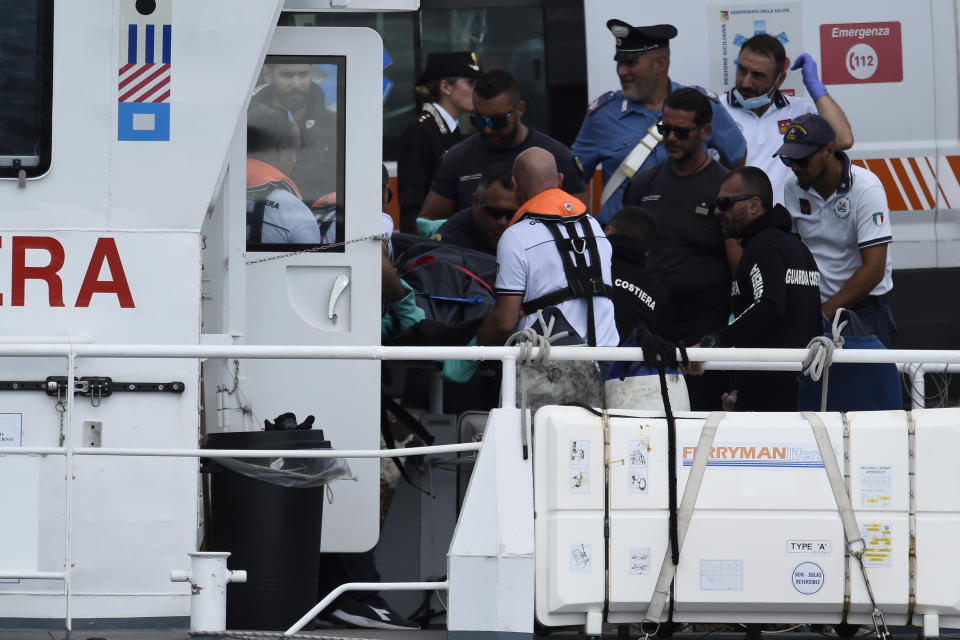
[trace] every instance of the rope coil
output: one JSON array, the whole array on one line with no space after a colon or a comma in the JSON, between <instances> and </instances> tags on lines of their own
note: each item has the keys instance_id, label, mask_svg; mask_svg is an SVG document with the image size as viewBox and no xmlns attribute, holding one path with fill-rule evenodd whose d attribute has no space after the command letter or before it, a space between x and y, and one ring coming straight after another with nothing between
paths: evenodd
<instances>
[{"instance_id":1,"label":"rope coil","mask_svg":"<svg viewBox=\"0 0 960 640\"><path fill-rule=\"evenodd\" d=\"M842 307L836 312L832 326L833 339L823 336L816 336L812 338L806 347L810 351L801 363L803 375L809 376L813 382L817 382L823 379L821 394L821 404L820 411L824 413L827 409L827 400L829 381L829 369L832 364L833 352L835 348L843 349L844 343L842 332L848 321L840 321Z\"/></svg>"},{"instance_id":2,"label":"rope coil","mask_svg":"<svg viewBox=\"0 0 960 640\"><path fill-rule=\"evenodd\" d=\"M528 328L516 332L509 336L504 346L519 346L521 350L517 361L520 380L520 392L521 396L520 409L522 437L522 452L524 460L528 459L527 419L527 388L525 376L525 368L531 364L542 364L548 360L552 343L570 336L570 331L553 332L556 317L551 317L548 323L544 318L542 310L538 310L536 322ZM533 348L539 348L538 356L533 357ZM534 325L539 325L540 333L535 330Z\"/></svg>"}]
</instances>

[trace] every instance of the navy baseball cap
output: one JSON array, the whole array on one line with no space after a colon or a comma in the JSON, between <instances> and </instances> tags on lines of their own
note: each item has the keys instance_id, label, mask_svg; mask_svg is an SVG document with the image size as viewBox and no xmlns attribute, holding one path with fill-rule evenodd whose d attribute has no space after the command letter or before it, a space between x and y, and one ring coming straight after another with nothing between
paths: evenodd
<instances>
[{"instance_id":1,"label":"navy baseball cap","mask_svg":"<svg viewBox=\"0 0 960 640\"><path fill-rule=\"evenodd\" d=\"M784 142L772 157L781 156L792 159L798 159L803 158L829 143L835 142L835 131L826 119L818 114L804 114L792 120L788 126L783 138Z\"/></svg>"},{"instance_id":2,"label":"navy baseball cap","mask_svg":"<svg viewBox=\"0 0 960 640\"><path fill-rule=\"evenodd\" d=\"M665 24L634 27L621 20L611 19L605 24L616 39L616 52L614 58L617 62L630 61L651 50L669 46L669 40L677 36L677 30L673 25Z\"/></svg>"},{"instance_id":3,"label":"navy baseball cap","mask_svg":"<svg viewBox=\"0 0 960 640\"><path fill-rule=\"evenodd\" d=\"M473 52L466 51L432 53L428 55L425 68L416 84L422 85L431 80L440 78L457 77L478 78L482 76L476 56Z\"/></svg>"}]
</instances>

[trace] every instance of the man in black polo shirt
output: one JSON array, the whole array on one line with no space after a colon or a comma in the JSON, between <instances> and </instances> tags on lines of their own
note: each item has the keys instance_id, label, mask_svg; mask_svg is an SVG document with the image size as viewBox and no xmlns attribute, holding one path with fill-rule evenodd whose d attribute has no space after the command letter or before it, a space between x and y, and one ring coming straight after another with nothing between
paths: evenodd
<instances>
[{"instance_id":1,"label":"man in black polo shirt","mask_svg":"<svg viewBox=\"0 0 960 640\"><path fill-rule=\"evenodd\" d=\"M453 147L444 155L421 211L420 217L434 220L447 218L454 213L472 205L472 196L485 168L496 163L512 164L520 153L532 147L544 148L554 156L558 170L563 176L562 189L586 203L585 186L582 173L569 149L561 143L529 127L521 122L526 103L520 99L515 78L506 70L493 70L476 80L474 91L474 110L470 120L477 132Z\"/></svg>"},{"instance_id":2,"label":"man in black polo shirt","mask_svg":"<svg viewBox=\"0 0 960 640\"><path fill-rule=\"evenodd\" d=\"M711 206L722 180L730 172L706 154L704 142L712 130L710 100L696 89L680 88L668 95L664 102L661 122L658 128L669 159L635 174L624 198L624 205L643 206L656 220L657 236L647 261L647 268L663 282L669 294L670 306L660 325L660 334L668 340L693 344L708 332L725 323L729 316L729 291L732 267L739 258L740 248L735 240L724 238L719 219L711 214ZM702 377L686 380L693 410L712 410L721 408L721 396L728 386L725 372L711 371Z\"/></svg>"},{"instance_id":3,"label":"man in black polo shirt","mask_svg":"<svg viewBox=\"0 0 960 640\"><path fill-rule=\"evenodd\" d=\"M512 166L504 164L495 164L488 167L483 173L476 191L472 197L473 202L471 207L458 212L443 223L431 239L453 244L460 247L496 255L497 243L519 206L512 182Z\"/></svg>"}]
</instances>

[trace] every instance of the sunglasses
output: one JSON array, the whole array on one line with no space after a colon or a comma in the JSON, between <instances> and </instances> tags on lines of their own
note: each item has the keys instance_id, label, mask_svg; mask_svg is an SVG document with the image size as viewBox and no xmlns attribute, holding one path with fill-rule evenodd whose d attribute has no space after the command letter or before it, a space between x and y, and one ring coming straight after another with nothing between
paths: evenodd
<instances>
[{"instance_id":1,"label":"sunglasses","mask_svg":"<svg viewBox=\"0 0 960 640\"><path fill-rule=\"evenodd\" d=\"M480 202L480 205L484 212L490 217L498 220L505 217L512 218L515 214L517 210L497 207Z\"/></svg>"},{"instance_id":2,"label":"sunglasses","mask_svg":"<svg viewBox=\"0 0 960 640\"><path fill-rule=\"evenodd\" d=\"M470 121L476 130L481 131L485 128L493 130L497 130L505 128L509 123L509 121L513 114L513 110L505 115L483 116L475 114L470 114Z\"/></svg>"},{"instance_id":3,"label":"sunglasses","mask_svg":"<svg viewBox=\"0 0 960 640\"><path fill-rule=\"evenodd\" d=\"M802 169L806 169L809 165L810 159L824 147L820 147L820 148L807 155L806 157L795 159L789 158L781 155L777 157L788 167L794 167Z\"/></svg>"},{"instance_id":4,"label":"sunglasses","mask_svg":"<svg viewBox=\"0 0 960 640\"><path fill-rule=\"evenodd\" d=\"M730 197L721 197L716 200L713 205L713 208L723 212L728 211L735 203L748 200L759 196L752 194L747 194L743 195Z\"/></svg>"},{"instance_id":5,"label":"sunglasses","mask_svg":"<svg viewBox=\"0 0 960 640\"><path fill-rule=\"evenodd\" d=\"M666 137L672 132L673 132L678 140L683 140L688 138L692 132L700 127L684 128L667 125L661 122L657 122L657 130L661 136Z\"/></svg>"}]
</instances>

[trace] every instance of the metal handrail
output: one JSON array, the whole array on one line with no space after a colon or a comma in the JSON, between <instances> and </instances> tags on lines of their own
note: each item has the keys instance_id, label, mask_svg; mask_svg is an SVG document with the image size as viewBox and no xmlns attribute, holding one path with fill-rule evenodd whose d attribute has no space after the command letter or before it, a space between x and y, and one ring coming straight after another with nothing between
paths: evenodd
<instances>
[{"instance_id":1,"label":"metal handrail","mask_svg":"<svg viewBox=\"0 0 960 640\"><path fill-rule=\"evenodd\" d=\"M448 360L501 361L503 366L501 389L501 407L515 408L517 358L521 356L521 347L365 347L226 345L129 345L93 344L80 337L58 342L48 336L31 343L11 342L17 338L0 336L0 357L64 357L67 361L67 389L74 389L76 358L85 358L348 359L415 361ZM65 624L68 634L72 628L71 597L72 552L72 500L73 458L77 455L155 456L170 457L272 457L311 458L346 457L350 458L395 457L480 450L481 443L466 443L420 447L400 450L221 450L195 449L74 448L72 438L74 393L67 393L63 447L6 448L0 455L64 455L66 460L65 487L65 570L61 572L0 571L0 578L63 580L65 593ZM871 350L837 349L831 354L835 363L894 363L909 376L912 389L923 397L923 371L960 372L960 351L914 350ZM722 349L688 348L689 360L704 362L704 369L748 370L795 370L809 353L807 349ZM562 361L643 361L642 349L625 347L578 347L551 347L548 359ZM533 348L528 357L537 358L541 349ZM445 584L431 583L428 588L444 588Z\"/></svg>"},{"instance_id":2,"label":"metal handrail","mask_svg":"<svg viewBox=\"0 0 960 640\"><path fill-rule=\"evenodd\" d=\"M67 357L71 350L76 357L133 358L141 357L154 358L332 359L395 360L502 360L507 357L518 358L521 354L521 347L455 347L333 346L193 345L139 345L81 344L65 342L61 344L0 344L0 357L26 356L41 357ZM838 349L833 352L833 361L839 363L897 363L960 364L960 350ZM802 362L810 352L806 349L755 348L687 348L691 360L705 362L750 362L761 363ZM549 360L572 361L594 360L609 361L643 361L642 349L634 347L605 347L557 346L550 349ZM531 357L539 357L539 348L532 348Z\"/></svg>"}]
</instances>

